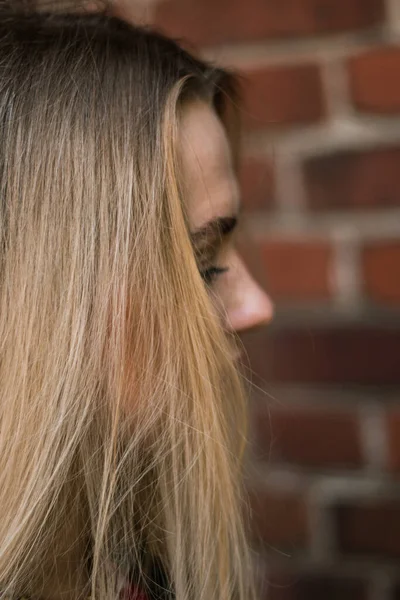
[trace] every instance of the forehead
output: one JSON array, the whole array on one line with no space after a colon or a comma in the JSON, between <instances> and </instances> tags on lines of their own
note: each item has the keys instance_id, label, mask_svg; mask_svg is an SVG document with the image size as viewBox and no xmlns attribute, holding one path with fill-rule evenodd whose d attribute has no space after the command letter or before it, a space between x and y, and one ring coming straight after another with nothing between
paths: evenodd
<instances>
[{"instance_id":1,"label":"forehead","mask_svg":"<svg viewBox=\"0 0 400 600\"><path fill-rule=\"evenodd\" d=\"M181 119L179 134L179 146L178 150L180 159L182 183L189 221L191 229L197 229L214 218L234 215L238 213L239 197L238 183L233 169L231 149L223 126L215 112L207 103L199 100L191 103L184 108Z\"/></svg>"}]
</instances>

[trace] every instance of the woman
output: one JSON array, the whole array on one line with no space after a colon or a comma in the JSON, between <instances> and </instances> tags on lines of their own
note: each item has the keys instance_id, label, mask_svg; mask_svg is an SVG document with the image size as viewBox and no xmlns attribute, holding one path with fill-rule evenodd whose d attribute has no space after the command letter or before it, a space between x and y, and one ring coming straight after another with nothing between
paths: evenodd
<instances>
[{"instance_id":1,"label":"woman","mask_svg":"<svg viewBox=\"0 0 400 600\"><path fill-rule=\"evenodd\" d=\"M26 13L2 3L0 19L1 218L0 379L0 585L5 595L53 600L85 598L115 600L132 581L131 598L175 598L179 600L248 600L255 597L250 573L248 548L240 511L240 465L244 440L244 394L235 363L235 333L270 320L272 303L247 272L234 246L233 235L239 212L235 151L236 127L234 81L229 73L193 58L169 39L105 15Z\"/></svg>"}]
</instances>

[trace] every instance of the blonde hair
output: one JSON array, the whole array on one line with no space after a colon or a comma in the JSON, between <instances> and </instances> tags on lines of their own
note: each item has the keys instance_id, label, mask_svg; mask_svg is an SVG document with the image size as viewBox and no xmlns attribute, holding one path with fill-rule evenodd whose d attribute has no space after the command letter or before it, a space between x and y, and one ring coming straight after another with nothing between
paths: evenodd
<instances>
[{"instance_id":1,"label":"blonde hair","mask_svg":"<svg viewBox=\"0 0 400 600\"><path fill-rule=\"evenodd\" d=\"M230 75L189 55L174 42L155 33L103 15L14 13L3 5L0 16L0 175L1 197L0 228L0 586L6 593L51 596L70 587L72 599L89 592L94 600L116 600L123 579L134 571L144 586L152 586L146 567L150 557L161 565L171 592L177 600L249 600L254 597L248 546L241 514L240 479L245 417L243 384L231 356L231 348L197 268L180 186L177 146L180 113L192 96L207 98L230 128L224 115L234 88Z\"/></svg>"}]
</instances>

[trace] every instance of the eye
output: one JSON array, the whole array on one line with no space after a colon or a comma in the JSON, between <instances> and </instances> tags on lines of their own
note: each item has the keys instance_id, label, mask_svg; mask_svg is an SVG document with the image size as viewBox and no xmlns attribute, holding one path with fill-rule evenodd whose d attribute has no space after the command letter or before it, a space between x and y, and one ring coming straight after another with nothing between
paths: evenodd
<instances>
[{"instance_id":1,"label":"eye","mask_svg":"<svg viewBox=\"0 0 400 600\"><path fill-rule=\"evenodd\" d=\"M230 269L227 267L224 268L220 267L213 266L204 271L200 272L200 274L204 281L207 285L211 285L218 277L220 275L228 271Z\"/></svg>"}]
</instances>

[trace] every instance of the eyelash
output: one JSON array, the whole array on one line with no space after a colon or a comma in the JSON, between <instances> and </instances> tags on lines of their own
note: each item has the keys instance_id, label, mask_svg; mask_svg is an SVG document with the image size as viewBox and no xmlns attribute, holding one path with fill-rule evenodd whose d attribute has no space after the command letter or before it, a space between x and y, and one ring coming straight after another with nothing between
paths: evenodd
<instances>
[{"instance_id":1,"label":"eyelash","mask_svg":"<svg viewBox=\"0 0 400 600\"><path fill-rule=\"evenodd\" d=\"M204 271L203 270L200 274L202 278L207 285L211 285L218 277L220 275L228 271L229 270L226 266L225 268L213 266L208 269Z\"/></svg>"}]
</instances>

